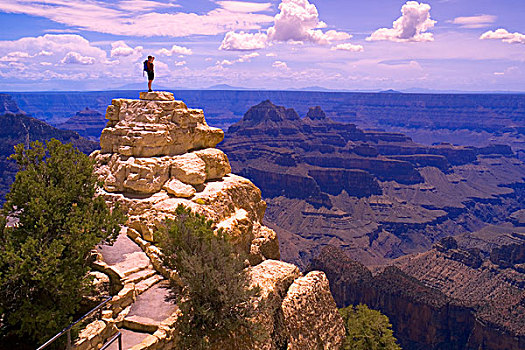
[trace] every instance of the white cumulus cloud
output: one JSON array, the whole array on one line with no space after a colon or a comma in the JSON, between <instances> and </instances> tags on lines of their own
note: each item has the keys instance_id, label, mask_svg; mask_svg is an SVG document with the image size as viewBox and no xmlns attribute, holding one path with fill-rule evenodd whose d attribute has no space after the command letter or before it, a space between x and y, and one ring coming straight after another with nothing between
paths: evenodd
<instances>
[{"instance_id":1,"label":"white cumulus cloud","mask_svg":"<svg viewBox=\"0 0 525 350\"><path fill-rule=\"evenodd\" d=\"M88 65L92 65L94 64L96 60L94 57L84 56L77 52L70 52L66 54L66 55L60 62L60 63L65 64L75 64Z\"/></svg>"},{"instance_id":2,"label":"white cumulus cloud","mask_svg":"<svg viewBox=\"0 0 525 350\"><path fill-rule=\"evenodd\" d=\"M519 33L518 32L512 33L509 32L505 29L500 28L495 31L488 31L484 33L479 38L483 40L492 39L497 40L501 40L506 43L514 43L525 44L525 34Z\"/></svg>"},{"instance_id":3,"label":"white cumulus cloud","mask_svg":"<svg viewBox=\"0 0 525 350\"><path fill-rule=\"evenodd\" d=\"M235 12L248 13L267 11L271 9L272 3L259 3L240 1L217 1L217 3L223 8L229 11Z\"/></svg>"},{"instance_id":4,"label":"white cumulus cloud","mask_svg":"<svg viewBox=\"0 0 525 350\"><path fill-rule=\"evenodd\" d=\"M328 45L335 41L343 41L353 37L347 33L334 30L323 31L322 28L326 28L327 24L319 19L319 14L316 6L307 0L282 0L279 6L279 13L274 17L273 26L269 27L266 32L251 33L230 31L226 34L222 43L219 49L226 50L253 50L262 49L270 45L274 42L288 42L293 44L307 42L319 45Z\"/></svg>"},{"instance_id":5,"label":"white cumulus cloud","mask_svg":"<svg viewBox=\"0 0 525 350\"><path fill-rule=\"evenodd\" d=\"M160 55L170 56L175 55L192 55L192 50L188 48L176 45L174 45L170 49L162 48L156 52Z\"/></svg>"},{"instance_id":6,"label":"white cumulus cloud","mask_svg":"<svg viewBox=\"0 0 525 350\"><path fill-rule=\"evenodd\" d=\"M252 58L256 58L256 57L260 56L259 53L254 52L254 53L247 54L242 56L237 60L242 63L243 62L250 62Z\"/></svg>"},{"instance_id":7,"label":"white cumulus cloud","mask_svg":"<svg viewBox=\"0 0 525 350\"><path fill-rule=\"evenodd\" d=\"M254 50L261 49L265 48L268 44L268 37L266 33L246 33L242 31L240 33L236 33L230 30L225 36L221 44L220 49L225 50L249 51Z\"/></svg>"},{"instance_id":8,"label":"white cumulus cloud","mask_svg":"<svg viewBox=\"0 0 525 350\"><path fill-rule=\"evenodd\" d=\"M135 54L137 55L141 55L143 50L143 46L138 46L134 48L133 48L128 45L123 41L116 41L118 42L114 42L110 45L112 46L111 53L111 57L127 57Z\"/></svg>"},{"instance_id":9,"label":"white cumulus cloud","mask_svg":"<svg viewBox=\"0 0 525 350\"><path fill-rule=\"evenodd\" d=\"M43 50L39 52L38 55L41 56L52 56L53 54L54 53L47 51Z\"/></svg>"},{"instance_id":10,"label":"white cumulus cloud","mask_svg":"<svg viewBox=\"0 0 525 350\"><path fill-rule=\"evenodd\" d=\"M11 52L4 56L0 58L0 61L5 62L15 62L20 60L21 59L34 57L29 54L30 53L19 51L13 51L15 52Z\"/></svg>"},{"instance_id":11,"label":"white cumulus cloud","mask_svg":"<svg viewBox=\"0 0 525 350\"><path fill-rule=\"evenodd\" d=\"M387 40L397 42L426 42L434 40L433 35L434 34L426 32L433 27L437 22L429 17L431 8L429 4L421 3L414 1L408 1L401 8L402 16L393 22L393 28L381 28L372 33L366 40L371 41Z\"/></svg>"},{"instance_id":12,"label":"white cumulus cloud","mask_svg":"<svg viewBox=\"0 0 525 350\"><path fill-rule=\"evenodd\" d=\"M332 51L341 50L341 51L358 52L363 52L364 50L363 46L361 45L356 45L348 43L343 43L345 44L339 44L331 48Z\"/></svg>"},{"instance_id":13,"label":"white cumulus cloud","mask_svg":"<svg viewBox=\"0 0 525 350\"><path fill-rule=\"evenodd\" d=\"M174 63L176 67L180 67L186 65L186 61L175 61Z\"/></svg>"},{"instance_id":14,"label":"white cumulus cloud","mask_svg":"<svg viewBox=\"0 0 525 350\"><path fill-rule=\"evenodd\" d=\"M58 55L61 57L67 53L72 51L80 53L86 56L95 57L98 59L106 59L106 52L98 47L91 45L91 43L80 35L72 34L47 34L39 37L25 37L12 41L0 41L0 53L5 55L10 52L17 51L25 52L32 57L43 56L48 57Z\"/></svg>"},{"instance_id":15,"label":"white cumulus cloud","mask_svg":"<svg viewBox=\"0 0 525 350\"><path fill-rule=\"evenodd\" d=\"M332 41L345 40L350 38L349 34L332 30L325 33L319 29L327 26L325 22L320 21L318 11L315 5L306 0L282 0L279 6L280 13L277 14L274 19L274 25L268 29L268 37L270 41L303 41L321 44L326 44Z\"/></svg>"}]
</instances>

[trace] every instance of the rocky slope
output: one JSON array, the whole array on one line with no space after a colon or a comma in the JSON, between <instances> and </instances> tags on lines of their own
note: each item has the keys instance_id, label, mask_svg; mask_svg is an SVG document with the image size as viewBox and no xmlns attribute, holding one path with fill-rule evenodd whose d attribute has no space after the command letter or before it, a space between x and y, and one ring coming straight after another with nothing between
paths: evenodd
<instances>
[{"instance_id":1,"label":"rocky slope","mask_svg":"<svg viewBox=\"0 0 525 350\"><path fill-rule=\"evenodd\" d=\"M525 168L507 145L496 145L477 148L445 144L426 146L414 142L403 134L361 130L354 125L333 121L318 107L310 109L305 118L301 119L295 110L276 106L268 100L249 109L241 121L231 126L224 142L218 146L228 154L234 171L253 180L261 189L269 205L266 217L267 224L276 230L280 237L282 257L303 267L319 248L328 244L340 247L351 257L366 264L380 264L403 255L431 248L433 243L446 236L475 231L487 223L505 221L508 215L524 204L511 186L516 183L523 183Z\"/></svg>"},{"instance_id":2,"label":"rocky slope","mask_svg":"<svg viewBox=\"0 0 525 350\"><path fill-rule=\"evenodd\" d=\"M525 306L524 276L515 270L516 264L509 268L503 268L482 257L479 250L461 248L453 238L448 238L428 252L402 257L392 266L377 268L372 271L363 265L350 259L336 247L325 247L313 261L310 268L324 271L328 277L333 295L339 307L351 304L364 303L385 313L391 320L395 334L404 348L409 349L521 349L525 348ZM514 242L523 247L523 238L514 237Z\"/></svg>"},{"instance_id":3,"label":"rocky slope","mask_svg":"<svg viewBox=\"0 0 525 350\"><path fill-rule=\"evenodd\" d=\"M26 115L18 107L9 95L0 95L0 109L4 109L4 113L0 113L0 146L0 203L3 202L5 194L9 191L9 187L14 180L17 169L15 164L7 159L14 151L14 146L21 143L27 146L32 142L37 140L44 141L54 138L59 140L64 143L71 143L81 151L88 154L99 147L96 143L83 138L75 132L62 130L53 127L39 120Z\"/></svg>"},{"instance_id":4,"label":"rocky slope","mask_svg":"<svg viewBox=\"0 0 525 350\"><path fill-rule=\"evenodd\" d=\"M94 265L109 276L117 293L99 325L86 327L77 343L79 349L86 349L102 342L115 332L115 327L124 329L129 339L136 339L133 349L164 349L177 348L177 340L174 334L177 321L177 309L171 309L160 302L167 291L157 287L167 279L177 279L176 271L167 271L160 262L155 233L165 219L174 218L177 206L181 204L204 215L230 234L234 245L249 256L248 266L251 284L261 286L261 296L253 303L265 331L268 339L258 345L257 349L336 349L341 344L344 334L344 327L329 289L328 281L323 273L316 271L303 275L296 266L278 260L280 256L276 233L261 223L267 204L262 200L260 190L249 180L233 174L227 156L215 147L223 138L223 131L207 126L202 110L188 109L183 102L174 100L173 94L162 92L140 93L140 100L116 99L107 109L106 118L110 121L101 136L101 150L91 154L96 162L97 173L105 183L98 193L111 203L119 203L130 217L118 241L119 248L99 247ZM160 315L151 310L151 305L158 305Z\"/></svg>"}]
</instances>

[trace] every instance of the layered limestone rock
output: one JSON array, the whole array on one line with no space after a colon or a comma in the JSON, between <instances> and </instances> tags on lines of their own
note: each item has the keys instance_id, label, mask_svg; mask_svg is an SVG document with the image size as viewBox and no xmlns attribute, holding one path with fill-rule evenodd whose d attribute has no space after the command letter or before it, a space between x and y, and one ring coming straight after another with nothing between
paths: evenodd
<instances>
[{"instance_id":1,"label":"layered limestone rock","mask_svg":"<svg viewBox=\"0 0 525 350\"><path fill-rule=\"evenodd\" d=\"M207 126L202 110L188 109L182 101L175 101L171 92L140 93L140 100L117 99L108 107L106 118L110 120L101 137L101 150L91 154L96 163L96 173L104 185L98 191L108 202L119 205L128 215L128 221L119 240L124 258L118 258L119 248L104 248L97 262L98 269L119 280L119 291L106 321L126 328L154 331L155 341L150 337L132 349L177 348L173 336L173 327L162 328L163 323L139 326L133 313L141 311L141 306L134 306L140 298L144 304L150 295L155 295L155 285L168 278L177 279L176 272L165 270L160 261L155 234L167 219L176 219L176 207L183 205L215 222L217 229L225 230L238 250L247 253L251 283L261 287L261 297L252 304L258 309L266 336L256 349L280 349L287 345L291 349L337 349L342 342L345 330L339 316L324 273L312 273L304 277L296 266L279 261L280 255L277 237L274 231L262 224L266 204L261 197L261 192L251 181L231 173L231 167L227 156L215 147L223 138L222 130ZM142 257L135 267L129 252ZM130 239L136 243L143 253L130 246ZM104 253L112 262L103 262ZM121 264L127 272L117 270ZM166 335L156 334L162 330Z\"/></svg>"},{"instance_id":2,"label":"layered limestone rock","mask_svg":"<svg viewBox=\"0 0 525 350\"><path fill-rule=\"evenodd\" d=\"M274 232L262 226L265 204L258 189L248 180L231 174L231 167L226 155L215 147L224 137L222 130L207 125L202 110L188 109L182 101L175 101L171 93L163 92L141 93L141 100L115 99L107 109L106 118L110 121L101 136L101 150L92 155L96 162L96 172L104 184L100 194L112 202L119 202L130 216L129 226L138 231L144 240L154 242L154 232L167 218L172 218L178 205L185 205L215 221L218 227L228 230L238 247L250 255L250 262L257 263L268 258L279 259L277 238Z\"/></svg>"},{"instance_id":3,"label":"layered limestone rock","mask_svg":"<svg viewBox=\"0 0 525 350\"><path fill-rule=\"evenodd\" d=\"M262 344L258 344L258 349L266 350L289 349L287 350L318 349L331 350L340 348L345 336L345 330L342 319L337 310L335 302L331 294L327 277L323 272L314 271L302 276L297 266L280 261L267 260L249 270L252 285L258 285L261 289L261 294L255 302L258 317L256 321L263 329L263 334L267 340Z\"/></svg>"}]
</instances>

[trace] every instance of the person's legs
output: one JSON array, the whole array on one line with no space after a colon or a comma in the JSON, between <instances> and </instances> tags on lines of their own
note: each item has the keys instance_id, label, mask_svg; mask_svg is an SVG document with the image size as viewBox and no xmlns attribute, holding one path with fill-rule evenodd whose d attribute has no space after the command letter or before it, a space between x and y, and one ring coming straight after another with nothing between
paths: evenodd
<instances>
[{"instance_id":1,"label":"person's legs","mask_svg":"<svg viewBox=\"0 0 525 350\"><path fill-rule=\"evenodd\" d=\"M154 79L154 72L148 72L148 89L150 93L152 90L152 83Z\"/></svg>"}]
</instances>

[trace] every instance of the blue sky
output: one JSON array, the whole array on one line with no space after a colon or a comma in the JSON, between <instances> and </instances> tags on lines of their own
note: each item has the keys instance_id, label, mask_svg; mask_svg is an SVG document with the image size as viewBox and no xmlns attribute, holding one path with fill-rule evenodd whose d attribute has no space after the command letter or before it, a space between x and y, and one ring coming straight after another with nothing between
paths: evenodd
<instances>
[{"instance_id":1,"label":"blue sky","mask_svg":"<svg viewBox=\"0 0 525 350\"><path fill-rule=\"evenodd\" d=\"M201 88L221 84L251 88L280 89L316 86L332 89L362 90L405 89L459 90L468 91L525 91L525 0L435 0L421 1L373 0L276 0L229 1L225 0L1 0L0 5L0 91L54 90L104 90L144 82L140 64L149 53L156 57L156 79L154 84L171 88Z\"/></svg>"}]
</instances>

